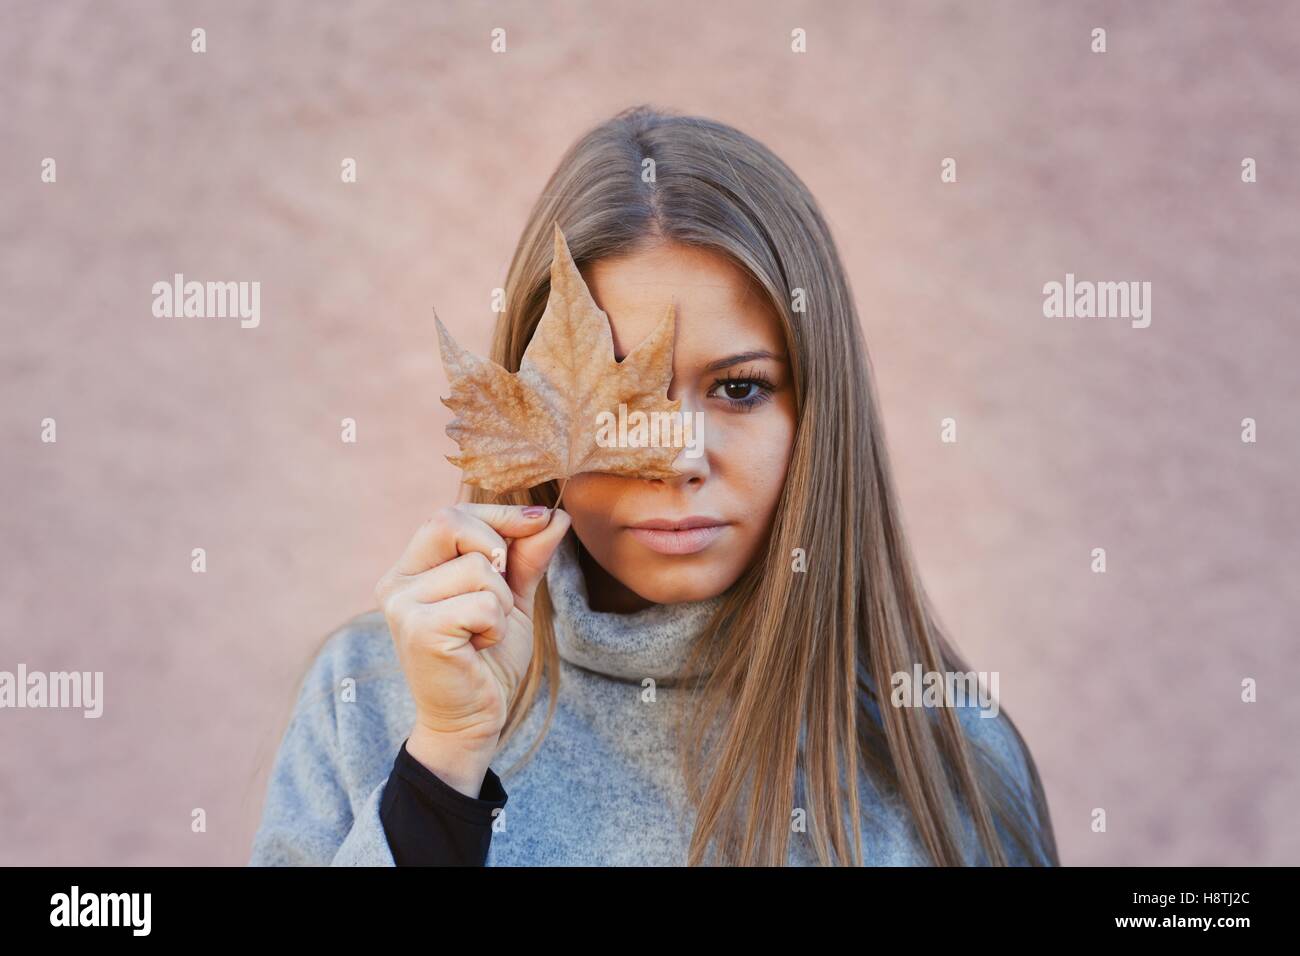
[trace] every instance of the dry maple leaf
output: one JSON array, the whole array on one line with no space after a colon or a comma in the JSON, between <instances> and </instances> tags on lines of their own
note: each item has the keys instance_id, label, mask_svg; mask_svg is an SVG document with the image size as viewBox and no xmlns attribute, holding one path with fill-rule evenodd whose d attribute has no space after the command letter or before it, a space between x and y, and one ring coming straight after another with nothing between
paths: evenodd
<instances>
[{"instance_id":1,"label":"dry maple leaf","mask_svg":"<svg viewBox=\"0 0 1300 956\"><path fill-rule=\"evenodd\" d=\"M460 454L446 459L463 470L464 481L498 495L586 471L641 478L668 478L680 474L672 466L681 446L605 447L597 443L598 415L607 411L618 421L620 404L625 404L628 417L635 411L680 414L680 401L666 398L671 379L675 316L672 304L656 329L621 361L616 361L607 314L597 306L570 253L563 233L556 223L549 298L516 375L459 347L435 314L442 358L452 393L441 401L457 414L445 431L458 443Z\"/></svg>"}]
</instances>

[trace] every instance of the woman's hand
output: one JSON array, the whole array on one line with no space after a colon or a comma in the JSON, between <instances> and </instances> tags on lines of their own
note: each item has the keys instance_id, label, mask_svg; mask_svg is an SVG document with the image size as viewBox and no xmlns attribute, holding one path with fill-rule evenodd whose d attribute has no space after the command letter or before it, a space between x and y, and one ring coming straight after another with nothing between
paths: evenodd
<instances>
[{"instance_id":1,"label":"woman's hand","mask_svg":"<svg viewBox=\"0 0 1300 956\"><path fill-rule=\"evenodd\" d=\"M407 682L416 704L417 719L406 744L408 752L443 780L468 795L477 797L514 695L529 666L533 648L533 606L536 589L555 549L570 525L568 513L531 506L463 503L440 508L416 531L400 559L377 583L374 593L388 623Z\"/></svg>"}]
</instances>

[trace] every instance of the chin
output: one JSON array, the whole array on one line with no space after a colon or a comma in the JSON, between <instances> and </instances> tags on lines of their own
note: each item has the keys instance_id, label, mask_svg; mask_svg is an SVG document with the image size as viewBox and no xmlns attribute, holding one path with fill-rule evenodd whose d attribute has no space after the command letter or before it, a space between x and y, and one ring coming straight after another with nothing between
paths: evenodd
<instances>
[{"instance_id":1,"label":"chin","mask_svg":"<svg viewBox=\"0 0 1300 956\"><path fill-rule=\"evenodd\" d=\"M709 560L702 555L696 556L696 560L687 560L682 557L668 557L653 555L648 559L642 557L629 564L637 570L633 573L615 575L641 597L657 604L673 604L704 600L721 594L734 583L736 576L727 574L724 570L709 567Z\"/></svg>"}]
</instances>

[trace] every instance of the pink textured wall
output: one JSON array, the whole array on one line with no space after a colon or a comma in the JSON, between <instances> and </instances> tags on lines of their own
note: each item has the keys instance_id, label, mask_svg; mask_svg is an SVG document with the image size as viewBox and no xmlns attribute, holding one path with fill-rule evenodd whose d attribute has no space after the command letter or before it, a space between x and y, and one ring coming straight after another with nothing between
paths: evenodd
<instances>
[{"instance_id":1,"label":"pink textured wall","mask_svg":"<svg viewBox=\"0 0 1300 956\"><path fill-rule=\"evenodd\" d=\"M371 587L431 508L456 496L431 305L466 346L487 349L490 291L500 284L526 211L564 148L589 125L640 101L712 116L765 140L809 183L833 226L859 299L904 504L927 584L973 668L1000 671L1002 702L1028 738L1045 781L1064 862L1076 864L1300 863L1297 766L1297 437L1300 89L1300 6L1289 3L769 3L539 4L131 3L10 3L0 35L3 336L0 373L0 669L103 670L105 712L0 710L0 863L244 863L295 679L326 632L371 605ZM261 324L153 317L151 285L178 272L199 280L261 281ZM1083 279L1152 281L1152 322L1043 318L1041 287L1069 271ZM1089 52L1092 27L1108 28L1108 53ZM340 183L342 157L358 159L359 183ZM508 53L489 52L489 31L507 28ZM940 184L939 162L957 158L958 183ZM958 420L957 444L939 442L940 419ZM341 418L358 420L357 444L339 441ZM190 572L191 548L207 549L207 574ZM189 52L194 26L207 29L208 53ZM1107 574L1090 572L1092 548L1107 548ZM1258 703L1240 702L1244 677L1259 680ZM1258 160L1259 182L1240 182L1244 156ZM1107 833L1089 831L1092 808L1107 808ZM57 184L40 182L42 158L57 159ZM793 28L807 30L808 53L789 52ZM1258 420L1258 442L1240 441L1242 418ZM45 417L57 419L57 444L38 440ZM208 832L191 833L192 808L207 810Z\"/></svg>"}]
</instances>

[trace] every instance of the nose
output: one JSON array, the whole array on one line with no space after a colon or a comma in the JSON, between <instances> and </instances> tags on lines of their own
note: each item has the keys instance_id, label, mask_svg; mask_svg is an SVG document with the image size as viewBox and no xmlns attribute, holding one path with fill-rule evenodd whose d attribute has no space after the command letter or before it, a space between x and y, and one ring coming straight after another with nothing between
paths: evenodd
<instances>
[{"instance_id":1,"label":"nose","mask_svg":"<svg viewBox=\"0 0 1300 956\"><path fill-rule=\"evenodd\" d=\"M657 483L674 486L702 484L710 473L709 456L705 440L704 411L695 407L695 403L684 396L680 406L682 447L673 461L673 468L680 473L669 479L652 479Z\"/></svg>"}]
</instances>

